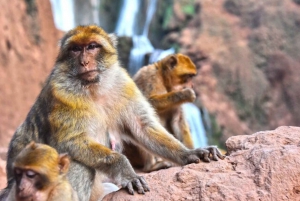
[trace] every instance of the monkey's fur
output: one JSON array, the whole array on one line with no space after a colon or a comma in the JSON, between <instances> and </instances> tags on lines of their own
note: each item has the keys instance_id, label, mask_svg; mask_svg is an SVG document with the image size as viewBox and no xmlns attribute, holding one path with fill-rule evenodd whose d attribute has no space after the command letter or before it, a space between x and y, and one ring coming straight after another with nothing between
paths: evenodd
<instances>
[{"instance_id":1,"label":"monkey's fur","mask_svg":"<svg viewBox=\"0 0 300 201\"><path fill-rule=\"evenodd\" d=\"M116 48L117 42L115 36L107 34L103 29L94 25L89 26L79 26L67 32L61 41L60 51L54 67L41 92L29 113L25 121L16 131L9 145L7 168L8 185L6 191L12 188L13 180L13 170L12 165L16 156L24 147L28 143L33 140L40 143L48 144L56 149L60 153L68 153L72 160L71 166L68 174L68 178L72 186L77 193L80 201L89 201L91 194L91 189L97 189L101 182L94 182L96 175L105 174L132 194L134 193L133 186L137 189L138 193L143 194L150 189L144 179L135 173L127 158L123 155L110 149L110 145L108 133L112 132L121 134L115 138L131 142L175 163L182 165L198 162L202 160L209 161L209 155L215 160L223 157L215 146L204 149L189 150L162 127L153 109L139 90L126 71L120 67Z\"/></svg>"},{"instance_id":2,"label":"monkey's fur","mask_svg":"<svg viewBox=\"0 0 300 201\"><path fill-rule=\"evenodd\" d=\"M172 134L188 148L193 148L193 143L189 127L183 113L182 104L188 102L193 102L196 97L192 87L192 78L198 73L195 65L188 56L181 54L174 54L168 56L157 62L143 67L134 75L133 79L143 94L150 102L155 109L159 117L161 124L166 128L168 132ZM153 155L131 144L125 146L125 154L129 159L132 165L137 168L142 168L143 172L148 172L171 166L172 164L169 162L159 159Z\"/></svg>"},{"instance_id":3,"label":"monkey's fur","mask_svg":"<svg viewBox=\"0 0 300 201\"><path fill-rule=\"evenodd\" d=\"M78 200L76 192L72 188L66 177L69 167L70 161L67 154L59 155L55 149L47 145L32 142L24 148L18 155L13 165L15 181L14 185L8 196L7 201L62 201L60 200L69 201L76 201Z\"/></svg>"}]
</instances>

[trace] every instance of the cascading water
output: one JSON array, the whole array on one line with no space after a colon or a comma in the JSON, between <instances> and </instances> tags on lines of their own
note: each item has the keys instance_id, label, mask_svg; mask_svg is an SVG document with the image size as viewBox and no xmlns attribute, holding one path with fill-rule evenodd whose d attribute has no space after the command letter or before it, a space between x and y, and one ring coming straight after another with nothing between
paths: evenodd
<instances>
[{"instance_id":1,"label":"cascading water","mask_svg":"<svg viewBox=\"0 0 300 201\"><path fill-rule=\"evenodd\" d=\"M52 9L54 18L54 21L57 28L63 31L67 31L75 27L74 8L74 4L73 0L62 0L64 1L58 0L50 0L51 2Z\"/></svg>"},{"instance_id":2,"label":"cascading water","mask_svg":"<svg viewBox=\"0 0 300 201\"><path fill-rule=\"evenodd\" d=\"M150 53L154 50L154 48L148 38L148 32L150 23L156 8L156 0L149 1L149 6L148 6L146 18L144 27L141 35L138 35L136 29L137 25L136 21L138 12L140 7L140 0L124 0L118 23L115 31L117 35L126 36L131 36L133 41L133 47L130 53L129 63L128 70L131 75L133 75L137 72L139 68L143 66L144 62L144 58L145 54Z\"/></svg>"},{"instance_id":3,"label":"cascading water","mask_svg":"<svg viewBox=\"0 0 300 201\"><path fill-rule=\"evenodd\" d=\"M186 120L187 119L190 129L195 148L207 146L208 144L205 129L203 123L202 117L198 107L195 104L191 103L186 103L184 104L183 105L183 109Z\"/></svg>"}]
</instances>

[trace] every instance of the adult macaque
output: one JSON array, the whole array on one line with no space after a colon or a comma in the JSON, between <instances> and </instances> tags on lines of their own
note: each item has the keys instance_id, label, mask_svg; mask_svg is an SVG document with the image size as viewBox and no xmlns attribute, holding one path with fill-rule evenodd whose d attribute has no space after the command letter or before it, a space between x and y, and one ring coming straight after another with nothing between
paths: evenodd
<instances>
[{"instance_id":1,"label":"adult macaque","mask_svg":"<svg viewBox=\"0 0 300 201\"><path fill-rule=\"evenodd\" d=\"M175 163L182 165L193 163L197 163L201 160L210 161L210 156L215 160L223 157L215 146L192 150L187 148L170 134L166 130L159 122L154 110L139 90L126 71L120 67L116 46L117 44L116 37L107 33L99 27L92 25L90 26L79 26L68 32L61 40L60 51L54 67L41 92L24 122L16 131L10 143L8 152L7 171L8 186L5 191L11 190L13 179L13 161L26 144L33 140L50 145L60 153L68 153L72 161L68 175L68 179L81 201L90 200L92 189L101 188L101 182L95 182L95 176L104 174L113 179L116 184L128 189L130 194L134 193L134 187L141 195L150 190L144 178L136 174L127 158L122 154L110 149L109 131L121 135L115 136L115 140L122 139L131 142Z\"/></svg>"},{"instance_id":2,"label":"adult macaque","mask_svg":"<svg viewBox=\"0 0 300 201\"><path fill-rule=\"evenodd\" d=\"M192 78L198 73L195 65L188 56L181 54L172 54L153 64L143 67L134 75L133 79L139 88L155 109L159 117L161 124L166 128L168 132L172 134L188 148L193 148L193 143L188 124L184 116L182 105L183 103L192 102L195 100L195 94L192 88ZM134 167L141 168L144 172L148 172L172 166L173 165L169 162L156 157L150 153L130 144L125 146L125 154L134 166Z\"/></svg>"}]
</instances>

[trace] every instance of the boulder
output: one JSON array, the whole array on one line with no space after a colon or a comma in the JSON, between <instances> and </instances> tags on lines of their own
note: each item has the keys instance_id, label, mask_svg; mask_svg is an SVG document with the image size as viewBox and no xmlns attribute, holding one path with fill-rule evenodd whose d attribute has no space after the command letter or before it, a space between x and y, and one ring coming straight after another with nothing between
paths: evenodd
<instances>
[{"instance_id":1,"label":"boulder","mask_svg":"<svg viewBox=\"0 0 300 201\"><path fill-rule=\"evenodd\" d=\"M227 156L224 160L214 161L207 163L192 164L181 167L175 167L146 174L144 176L148 183L151 191L147 192L143 195L136 194L134 196L130 195L123 189L108 195L104 198L105 201L114 200L130 201L139 200L139 201L162 200L176 201L181 200L201 200L205 201L220 200L251 200L255 201L260 200L300 200L300 162L298 154L300 153L300 127L295 127L284 126L271 131L264 131L249 135L242 135L230 137L226 142L227 150Z\"/></svg>"}]
</instances>

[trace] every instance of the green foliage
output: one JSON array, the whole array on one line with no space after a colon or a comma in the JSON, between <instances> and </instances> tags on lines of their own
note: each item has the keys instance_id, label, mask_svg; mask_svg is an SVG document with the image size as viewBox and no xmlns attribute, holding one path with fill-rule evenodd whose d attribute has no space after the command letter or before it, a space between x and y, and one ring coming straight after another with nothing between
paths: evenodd
<instances>
[{"instance_id":1,"label":"green foliage","mask_svg":"<svg viewBox=\"0 0 300 201\"><path fill-rule=\"evenodd\" d=\"M221 138L223 134L222 129L218 124L216 120L215 116L210 114L211 126L211 134L209 135L207 135L208 140L208 144L212 145L216 145L220 148L225 150L226 149L225 142L223 142L222 143Z\"/></svg>"},{"instance_id":2,"label":"green foliage","mask_svg":"<svg viewBox=\"0 0 300 201\"><path fill-rule=\"evenodd\" d=\"M173 15L173 9L171 5L167 7L163 18L163 26L162 24L163 29L167 29L168 28L168 24L169 24Z\"/></svg>"},{"instance_id":3,"label":"green foliage","mask_svg":"<svg viewBox=\"0 0 300 201\"><path fill-rule=\"evenodd\" d=\"M185 5L185 7L184 5L182 9L184 13L188 15L194 15L195 13L195 9L194 5Z\"/></svg>"}]
</instances>

